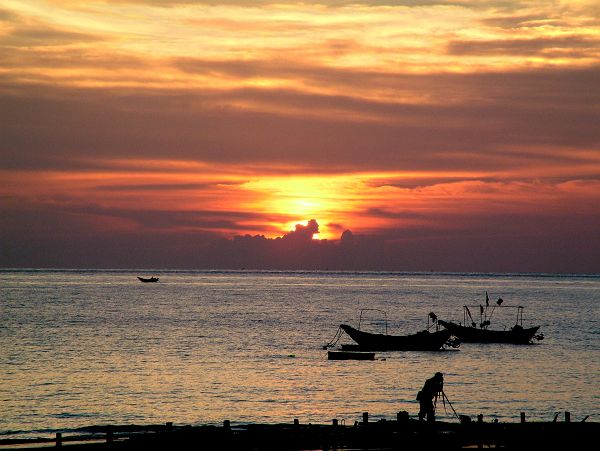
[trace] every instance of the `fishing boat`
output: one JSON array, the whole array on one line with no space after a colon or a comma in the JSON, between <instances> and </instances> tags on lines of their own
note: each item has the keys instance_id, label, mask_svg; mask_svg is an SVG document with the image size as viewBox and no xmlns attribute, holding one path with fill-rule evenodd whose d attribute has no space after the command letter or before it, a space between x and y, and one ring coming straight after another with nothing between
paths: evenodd
<instances>
[{"instance_id":1,"label":"fishing boat","mask_svg":"<svg viewBox=\"0 0 600 451\"><path fill-rule=\"evenodd\" d=\"M530 344L535 340L541 340L544 338L543 334L537 334L540 326L536 326L527 328L523 328L523 306L517 306L517 320L515 325L508 329L502 330L494 330L489 328L491 324L491 319L496 308L502 306L503 299L499 298L495 305L489 310L489 297L486 291L486 306L481 305L470 308L479 308L480 316L479 325L474 319L468 306L463 306L463 323L457 323L449 321L437 320L438 324L443 327L464 342L489 343ZM510 308L510 306L505 306L501 308Z\"/></svg>"},{"instance_id":2,"label":"fishing boat","mask_svg":"<svg viewBox=\"0 0 600 451\"><path fill-rule=\"evenodd\" d=\"M404 336L372 333L362 331L346 324L341 324L340 328L358 344L357 349L373 351L436 351L441 349L450 339L452 332L448 330L441 330L432 332L425 330L409 335Z\"/></svg>"},{"instance_id":3,"label":"fishing boat","mask_svg":"<svg viewBox=\"0 0 600 451\"><path fill-rule=\"evenodd\" d=\"M146 283L151 282L158 282L159 278L157 277L153 277L147 278L139 277L140 276L136 277L142 282Z\"/></svg>"},{"instance_id":4,"label":"fishing boat","mask_svg":"<svg viewBox=\"0 0 600 451\"><path fill-rule=\"evenodd\" d=\"M442 349L445 344L454 347L458 347L458 343L451 340L452 333L448 330L442 329L431 332L427 329L410 335L392 335L388 334L387 321L387 317L383 311L376 309L362 309L361 311L358 328L345 324L340 325L334 339L323 347L326 349L335 345L344 333L348 335L356 344L354 345L341 345L343 351L437 351ZM386 316L385 323L385 333L373 333L360 330L363 312L369 310L376 310L381 312Z\"/></svg>"}]
</instances>

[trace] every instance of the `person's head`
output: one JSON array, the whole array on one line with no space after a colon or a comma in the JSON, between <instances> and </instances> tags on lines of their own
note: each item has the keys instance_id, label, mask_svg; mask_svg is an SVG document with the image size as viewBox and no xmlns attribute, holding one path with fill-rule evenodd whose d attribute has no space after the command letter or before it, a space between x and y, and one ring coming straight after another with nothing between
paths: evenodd
<instances>
[{"instance_id":1,"label":"person's head","mask_svg":"<svg viewBox=\"0 0 600 451\"><path fill-rule=\"evenodd\" d=\"M443 381L443 373L439 372L436 372L434 376L434 379L437 381Z\"/></svg>"}]
</instances>

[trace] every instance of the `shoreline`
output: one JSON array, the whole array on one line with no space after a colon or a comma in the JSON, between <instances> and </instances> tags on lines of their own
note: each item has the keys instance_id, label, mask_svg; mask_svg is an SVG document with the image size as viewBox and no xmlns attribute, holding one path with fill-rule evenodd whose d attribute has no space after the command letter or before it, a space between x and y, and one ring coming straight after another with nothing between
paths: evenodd
<instances>
[{"instance_id":1,"label":"shoreline","mask_svg":"<svg viewBox=\"0 0 600 451\"><path fill-rule=\"evenodd\" d=\"M580 449L593 442L600 433L600 423L590 421L570 422L570 416L566 412L565 421L505 423L463 420L455 423L437 421L433 423L422 422L409 418L400 411L397 420L383 420L369 422L367 417L352 425L338 424L336 419L330 424L303 424L296 420L292 423L262 424L243 424L232 426L229 420L225 420L222 426L208 425L203 426L175 425L169 422L162 425L113 425L82 427L70 434L56 433L56 437L32 439L0 439L0 450L38 450L66 446L70 449L92 450L195 449L201 446L229 450L307 450L354 449L401 450L420 449L438 446L447 449L462 449L476 447L487 447L509 449Z\"/></svg>"}]
</instances>

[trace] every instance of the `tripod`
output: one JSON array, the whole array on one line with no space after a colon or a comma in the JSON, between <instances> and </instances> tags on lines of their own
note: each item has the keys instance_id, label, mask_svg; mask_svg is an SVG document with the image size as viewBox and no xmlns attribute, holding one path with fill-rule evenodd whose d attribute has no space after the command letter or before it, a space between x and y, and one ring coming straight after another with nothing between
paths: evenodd
<instances>
[{"instance_id":1,"label":"tripod","mask_svg":"<svg viewBox=\"0 0 600 451\"><path fill-rule=\"evenodd\" d=\"M448 398L443 390L441 391L442 395L442 399L444 403L444 408L445 406L445 402L447 401L457 419L460 421L460 417L457 413L452 404Z\"/></svg>"}]
</instances>

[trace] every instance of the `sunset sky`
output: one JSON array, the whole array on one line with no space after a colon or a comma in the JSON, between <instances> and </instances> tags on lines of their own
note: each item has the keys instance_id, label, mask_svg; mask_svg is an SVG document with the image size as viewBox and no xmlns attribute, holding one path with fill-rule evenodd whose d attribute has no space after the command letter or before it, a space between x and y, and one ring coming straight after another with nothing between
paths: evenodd
<instances>
[{"instance_id":1,"label":"sunset sky","mask_svg":"<svg viewBox=\"0 0 600 451\"><path fill-rule=\"evenodd\" d=\"M264 235L267 244L315 218L320 230L311 246L336 246L343 231L351 230L369 257L355 251L350 269L600 273L600 3L596 0L483 0L227 1L127 0L105 1L55 0L2 1L0 11L0 267L77 267L192 268L237 267L245 263L233 237ZM281 247L279 259L299 262L291 267L311 267L310 261L295 260L294 247ZM232 260L222 253L225 245L238 256ZM252 261L249 266L275 267L269 262ZM343 259L329 262L334 270Z\"/></svg>"}]
</instances>

